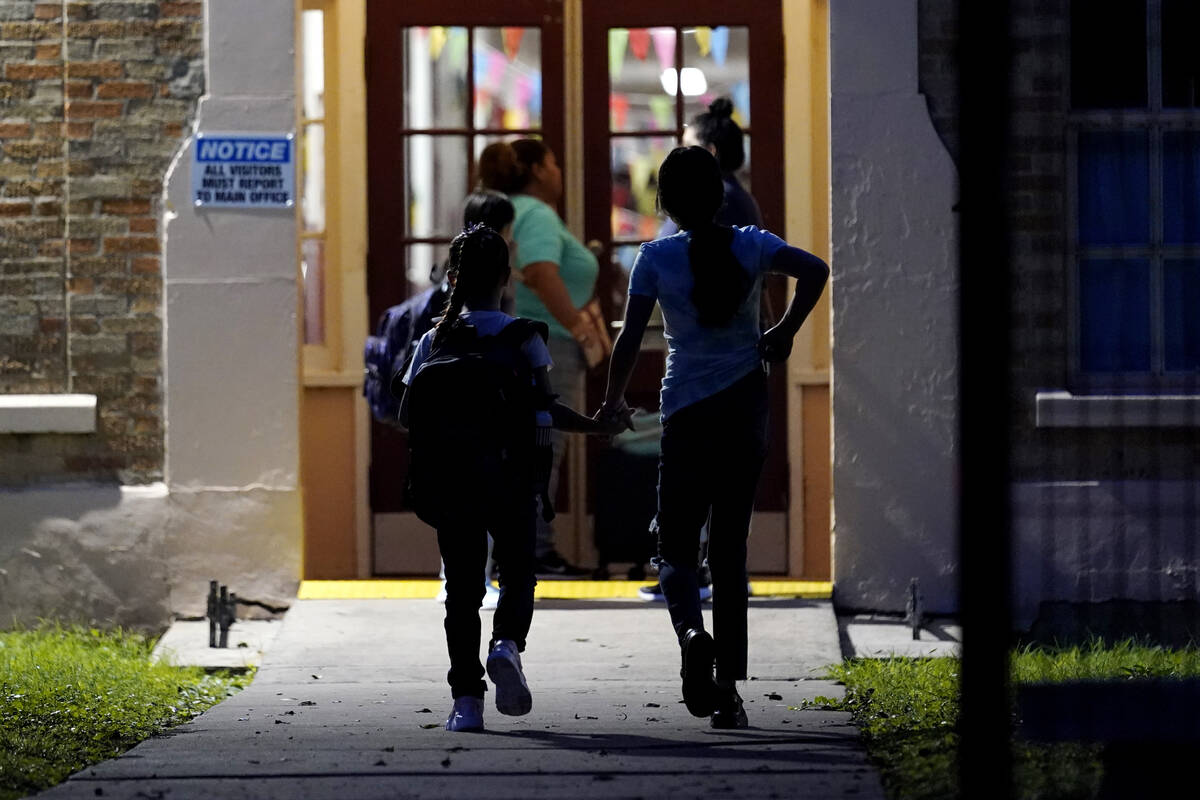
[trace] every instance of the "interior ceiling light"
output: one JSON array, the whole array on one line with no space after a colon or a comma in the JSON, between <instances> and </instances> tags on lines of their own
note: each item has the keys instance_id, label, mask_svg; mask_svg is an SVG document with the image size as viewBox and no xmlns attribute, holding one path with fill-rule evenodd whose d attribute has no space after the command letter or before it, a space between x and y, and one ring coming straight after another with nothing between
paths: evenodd
<instances>
[{"instance_id":1,"label":"interior ceiling light","mask_svg":"<svg viewBox=\"0 0 1200 800\"><path fill-rule=\"evenodd\" d=\"M684 67L678 77L675 68L671 67L664 70L661 74L660 79L664 92L673 97L677 94L677 83L681 82L684 96L698 96L704 94L708 87L706 78L701 69L693 67Z\"/></svg>"}]
</instances>

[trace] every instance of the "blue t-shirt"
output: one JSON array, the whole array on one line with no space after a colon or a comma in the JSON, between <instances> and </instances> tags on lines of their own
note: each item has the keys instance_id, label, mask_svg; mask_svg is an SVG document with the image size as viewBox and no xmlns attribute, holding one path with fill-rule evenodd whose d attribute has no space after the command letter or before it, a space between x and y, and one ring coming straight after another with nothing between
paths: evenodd
<instances>
[{"instance_id":1,"label":"blue t-shirt","mask_svg":"<svg viewBox=\"0 0 1200 800\"><path fill-rule=\"evenodd\" d=\"M474 326L480 337L496 335L515 319L504 312L492 310L463 311L458 318ZM553 362L546 344L536 332L523 344L521 349L528 361L530 369L553 366ZM420 339L403 380L404 385L409 385L415 372L429 356L437 328L431 328ZM551 417L548 411L538 411L537 425L551 426Z\"/></svg>"},{"instance_id":2,"label":"blue t-shirt","mask_svg":"<svg viewBox=\"0 0 1200 800\"><path fill-rule=\"evenodd\" d=\"M722 327L705 327L699 323L697 310L690 298L694 285L688 254L691 233L683 232L641 245L630 275L629 293L656 299L662 308L668 352L661 393L661 415L664 420L677 410L713 395L730 386L761 365L756 345L760 336L759 308L763 274L768 271L772 258L786 243L777 236L754 226L733 228L732 252L752 280L747 296L730 322Z\"/></svg>"}]
</instances>

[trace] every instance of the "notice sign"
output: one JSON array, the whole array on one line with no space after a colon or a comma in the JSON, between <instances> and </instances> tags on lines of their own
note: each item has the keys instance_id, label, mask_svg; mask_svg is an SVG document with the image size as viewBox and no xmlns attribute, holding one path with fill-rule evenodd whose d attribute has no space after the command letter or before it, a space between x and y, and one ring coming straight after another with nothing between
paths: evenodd
<instances>
[{"instance_id":1,"label":"notice sign","mask_svg":"<svg viewBox=\"0 0 1200 800\"><path fill-rule=\"evenodd\" d=\"M295 207L295 150L293 134L247 133L199 133L195 145L191 176L191 187L194 206L202 208L213 207L288 209Z\"/></svg>"}]
</instances>

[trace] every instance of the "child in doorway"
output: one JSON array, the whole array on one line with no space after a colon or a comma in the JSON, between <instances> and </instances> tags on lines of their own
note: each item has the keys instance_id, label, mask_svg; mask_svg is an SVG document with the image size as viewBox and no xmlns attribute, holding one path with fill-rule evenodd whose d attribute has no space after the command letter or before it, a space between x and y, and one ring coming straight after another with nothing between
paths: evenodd
<instances>
[{"instance_id":1,"label":"child in doorway","mask_svg":"<svg viewBox=\"0 0 1200 800\"><path fill-rule=\"evenodd\" d=\"M625 425L621 418L603 422L590 419L554 400L547 371L553 365L545 342L545 325L512 317L499 310L510 273L508 246L502 236L491 228L476 226L458 235L451 244L449 267L454 283L443 319L421 339L405 377L400 419L412 434L412 479L444 494L424 497L424 518L434 519L447 582L445 626L450 663L448 678L454 703L445 728L451 731L483 730L484 668L478 656L481 627L479 612L484 590L478 578L486 560L488 531L494 540L493 556L499 571L500 594L493 621L486 671L495 685L497 711L514 716L530 713L533 701L520 662L532 616L534 594L535 488L533 456L524 455L518 435L495 429L512 421L527 424L532 448L533 416L541 426L586 433L613 433ZM448 390L467 376L508 375L501 392L476 377L477 384ZM490 397L503 397L503 408L489 402ZM487 363L505 365L489 373Z\"/></svg>"}]
</instances>

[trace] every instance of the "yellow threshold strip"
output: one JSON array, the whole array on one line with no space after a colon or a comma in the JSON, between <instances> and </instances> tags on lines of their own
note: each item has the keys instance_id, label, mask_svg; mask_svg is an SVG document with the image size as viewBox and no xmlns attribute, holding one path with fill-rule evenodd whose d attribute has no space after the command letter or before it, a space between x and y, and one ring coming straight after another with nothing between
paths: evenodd
<instances>
[{"instance_id":1,"label":"yellow threshold strip","mask_svg":"<svg viewBox=\"0 0 1200 800\"><path fill-rule=\"evenodd\" d=\"M298 593L298 599L405 599L434 598L440 587L440 581L427 579L393 580L306 580L301 582ZM541 580L536 587L535 599L636 599L639 587L646 585L651 581L610 580L606 581L580 580ZM751 580L751 595L758 597L783 597L813 599L829 599L832 594L832 585L829 581L769 580Z\"/></svg>"}]
</instances>

